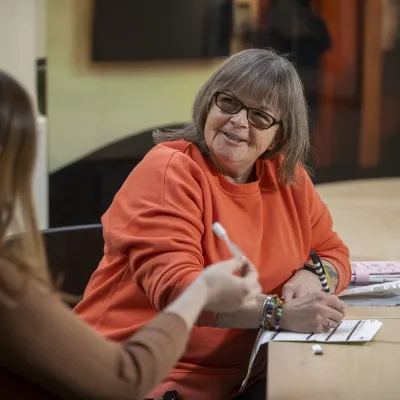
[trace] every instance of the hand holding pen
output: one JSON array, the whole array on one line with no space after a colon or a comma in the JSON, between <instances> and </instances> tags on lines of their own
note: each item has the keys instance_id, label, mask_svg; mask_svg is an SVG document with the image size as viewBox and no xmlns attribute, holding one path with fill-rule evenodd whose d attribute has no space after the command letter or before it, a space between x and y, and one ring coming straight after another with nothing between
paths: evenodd
<instances>
[{"instance_id":1,"label":"hand holding pen","mask_svg":"<svg viewBox=\"0 0 400 400\"><path fill-rule=\"evenodd\" d=\"M284 312L282 316L281 327L285 330L306 333L317 333L326 332L337 327L345 316L345 310L344 303L336 296L330 294L330 287L321 260L315 252L311 252L310 257L312 261L312 265L307 265L298 271L283 287L283 293L287 299Z\"/></svg>"},{"instance_id":2,"label":"hand holding pen","mask_svg":"<svg viewBox=\"0 0 400 400\"><path fill-rule=\"evenodd\" d=\"M237 245L231 241L225 229L220 223L217 222L213 224L213 230L215 234L225 242L231 253L236 260L240 261L242 265L239 270L237 270L232 274L237 275L236 279L250 282L253 288L252 293L249 294L249 298L253 301L251 302L247 302L246 306L249 307L257 303L256 299L256 295L261 294L261 287L258 280L258 272L254 267L244 255Z\"/></svg>"}]
</instances>

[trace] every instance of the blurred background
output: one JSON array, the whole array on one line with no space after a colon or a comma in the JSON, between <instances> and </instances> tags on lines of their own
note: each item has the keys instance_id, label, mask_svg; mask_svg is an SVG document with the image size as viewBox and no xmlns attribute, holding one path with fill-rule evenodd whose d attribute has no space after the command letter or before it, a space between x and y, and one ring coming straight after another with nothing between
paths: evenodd
<instances>
[{"instance_id":1,"label":"blurred background","mask_svg":"<svg viewBox=\"0 0 400 400\"><path fill-rule=\"evenodd\" d=\"M338 190L328 190L326 200L347 205L344 221L373 218L368 210L363 218L356 214L367 197L379 195L385 199L378 207L390 211L384 223L393 235L395 227L400 226L400 156L400 0L134 0L0 0L0 66L22 81L37 102L40 137L38 164L35 173L35 195L42 228L99 223L102 215L128 174L153 146L151 134L155 128L178 126L189 122L194 96L209 75L228 55L249 47L272 47L288 56L296 65L303 82L310 109L311 138L314 146L315 184L351 182L350 186L340 186ZM351 192L352 200L342 200Z\"/></svg>"}]
</instances>

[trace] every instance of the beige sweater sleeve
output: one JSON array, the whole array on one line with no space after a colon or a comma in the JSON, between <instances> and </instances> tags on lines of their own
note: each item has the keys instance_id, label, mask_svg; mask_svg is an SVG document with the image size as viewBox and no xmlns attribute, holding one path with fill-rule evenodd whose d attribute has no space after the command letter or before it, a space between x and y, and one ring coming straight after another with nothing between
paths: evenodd
<instances>
[{"instance_id":1,"label":"beige sweater sleeve","mask_svg":"<svg viewBox=\"0 0 400 400\"><path fill-rule=\"evenodd\" d=\"M140 331L122 345L107 340L74 315L56 295L38 281L5 262L0 261L0 364L17 373L27 377L66 399L142 399L155 386L162 381L183 353L189 336L189 331L185 323L178 315L171 313L161 313Z\"/></svg>"}]
</instances>

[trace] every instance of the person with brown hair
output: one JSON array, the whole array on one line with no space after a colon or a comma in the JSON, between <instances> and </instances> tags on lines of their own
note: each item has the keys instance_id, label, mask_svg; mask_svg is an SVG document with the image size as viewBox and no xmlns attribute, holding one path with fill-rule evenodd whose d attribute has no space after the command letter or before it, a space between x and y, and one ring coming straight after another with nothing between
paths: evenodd
<instances>
[{"instance_id":1,"label":"person with brown hair","mask_svg":"<svg viewBox=\"0 0 400 400\"><path fill-rule=\"evenodd\" d=\"M87 287L82 302L74 309L80 316L99 331L113 340L122 341L139 329L159 311L164 309L201 274L205 266L227 256L228 250L212 231L212 224L217 221L223 225L231 238L257 268L263 293L257 297L257 303L229 313L203 313L193 330L186 353L164 382L150 394L157 398L166 390L177 390L183 400L231 399L237 395L246 374L252 348L259 328L314 333L326 331L337 326L344 316L344 306L337 296L321 293L321 283L314 270L308 266L310 252L314 251L322 260L332 293L338 293L349 284L351 276L348 249L333 230L330 213L316 191L306 171L306 160L310 145L309 140L307 108L300 79L293 65L285 58L272 51L261 49L250 49L232 55L207 79L195 98L191 123L182 129L155 132L154 137L157 144L130 174L102 219L105 242L104 256ZM265 398L265 359L260 351L260 358L253 368L248 390L253 391L256 383L261 387L259 395L243 393L248 399Z\"/></svg>"},{"instance_id":2,"label":"person with brown hair","mask_svg":"<svg viewBox=\"0 0 400 400\"><path fill-rule=\"evenodd\" d=\"M12 383L9 379L18 375L25 377L63 398L70 399L142 399L153 387L161 382L183 353L192 327L203 309L215 312L225 312L252 305L260 291L257 272L246 259L236 259L215 263L207 268L164 310L132 336L127 335L125 343L118 344L106 339L71 312L51 286L40 235L37 226L32 197L32 173L34 169L36 156L35 151L36 144L35 117L29 97L25 91L12 77L0 70L0 338L0 377L2 393L8 399L28 397L23 391L27 384L14 385L12 394L7 391ZM10 229L19 231L18 240L9 240ZM245 263L247 272L242 276L236 272L242 271ZM29 398L35 394L29 390Z\"/></svg>"}]
</instances>

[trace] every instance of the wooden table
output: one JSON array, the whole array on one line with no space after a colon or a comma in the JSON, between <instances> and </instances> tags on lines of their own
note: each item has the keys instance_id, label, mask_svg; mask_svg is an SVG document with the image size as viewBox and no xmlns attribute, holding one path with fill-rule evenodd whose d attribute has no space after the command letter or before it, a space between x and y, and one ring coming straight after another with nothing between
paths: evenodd
<instances>
[{"instance_id":1,"label":"wooden table","mask_svg":"<svg viewBox=\"0 0 400 400\"><path fill-rule=\"evenodd\" d=\"M400 307L348 307L347 316L356 319L377 319L382 318L383 325L372 342L351 345L339 344L322 344L324 354L318 356L313 354L310 343L270 343L268 357L267 400L352 400L400 400ZM386 316L395 319L384 319Z\"/></svg>"}]
</instances>

